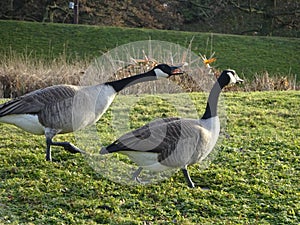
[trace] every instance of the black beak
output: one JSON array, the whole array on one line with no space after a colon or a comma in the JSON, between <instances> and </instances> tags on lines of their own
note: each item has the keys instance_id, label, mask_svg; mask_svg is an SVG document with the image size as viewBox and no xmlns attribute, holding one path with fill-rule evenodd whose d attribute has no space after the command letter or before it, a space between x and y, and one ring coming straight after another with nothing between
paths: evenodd
<instances>
[{"instance_id":1,"label":"black beak","mask_svg":"<svg viewBox=\"0 0 300 225\"><path fill-rule=\"evenodd\" d=\"M179 75L184 73L181 68L183 66L171 66L171 75Z\"/></svg>"},{"instance_id":2,"label":"black beak","mask_svg":"<svg viewBox=\"0 0 300 225\"><path fill-rule=\"evenodd\" d=\"M245 81L237 76L237 79L236 83L239 84L243 83Z\"/></svg>"}]
</instances>

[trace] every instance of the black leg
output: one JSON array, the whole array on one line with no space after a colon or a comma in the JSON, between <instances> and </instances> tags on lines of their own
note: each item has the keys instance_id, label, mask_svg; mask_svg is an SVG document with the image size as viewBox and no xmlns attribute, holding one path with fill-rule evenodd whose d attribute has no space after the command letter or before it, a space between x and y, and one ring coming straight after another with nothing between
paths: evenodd
<instances>
[{"instance_id":1,"label":"black leg","mask_svg":"<svg viewBox=\"0 0 300 225\"><path fill-rule=\"evenodd\" d=\"M52 142L50 138L46 138L46 161L52 161L51 152L51 144Z\"/></svg>"},{"instance_id":2,"label":"black leg","mask_svg":"<svg viewBox=\"0 0 300 225\"><path fill-rule=\"evenodd\" d=\"M86 152L80 149L68 142L52 142L51 145L58 146L64 147L63 148L71 153L75 154L78 153L86 154Z\"/></svg>"},{"instance_id":3,"label":"black leg","mask_svg":"<svg viewBox=\"0 0 300 225\"><path fill-rule=\"evenodd\" d=\"M52 139L48 137L46 139L46 146L47 144L46 153L46 160L48 161L52 161L51 154L51 145L57 146L61 146L62 147L66 150L73 154L78 153L86 154L86 152L80 149L68 142L52 142Z\"/></svg>"},{"instance_id":4,"label":"black leg","mask_svg":"<svg viewBox=\"0 0 300 225\"><path fill-rule=\"evenodd\" d=\"M139 182L137 183L142 183L140 179L138 177L141 172L143 168L141 167L140 167L133 173L132 178L133 180Z\"/></svg>"},{"instance_id":5,"label":"black leg","mask_svg":"<svg viewBox=\"0 0 300 225\"><path fill-rule=\"evenodd\" d=\"M185 178L187 182L189 187L192 188L196 187L195 186L191 179L187 169L187 167L183 168L182 167L182 171Z\"/></svg>"}]
</instances>

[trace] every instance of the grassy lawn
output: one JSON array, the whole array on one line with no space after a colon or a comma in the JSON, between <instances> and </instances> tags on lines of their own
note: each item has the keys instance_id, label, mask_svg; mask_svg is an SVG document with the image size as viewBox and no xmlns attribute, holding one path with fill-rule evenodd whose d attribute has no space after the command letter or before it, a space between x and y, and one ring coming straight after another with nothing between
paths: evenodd
<instances>
[{"instance_id":1,"label":"grassy lawn","mask_svg":"<svg viewBox=\"0 0 300 225\"><path fill-rule=\"evenodd\" d=\"M158 40L172 42L187 48L192 39L192 51L198 54L200 53L208 55L215 51L218 59L216 67L222 69L232 68L237 70L238 73L250 78L256 73L260 73L266 71L272 75L287 75L293 77L298 74L297 80L299 83L300 79L299 73L300 71L300 40L296 38L264 37L246 36L186 32L159 30L92 26L63 24L39 23L12 21L0 21L0 29L4 32L0 32L0 51L3 57L7 56L11 50L23 54L29 58L37 58L52 59L64 54L69 60L90 59L100 56L104 52L123 44L136 41L147 40Z\"/></svg>"},{"instance_id":2,"label":"grassy lawn","mask_svg":"<svg viewBox=\"0 0 300 225\"><path fill-rule=\"evenodd\" d=\"M12 126L0 124L0 223L7 224L296 224L300 224L300 178L300 144L300 93L296 91L280 92L230 92L222 93L226 107L225 139L217 146L218 154L209 167L203 170L199 164L190 167L191 177L199 187L188 189L181 173L174 173L171 177L160 182L147 185L130 186L113 181L91 167L86 158L80 155L72 155L59 148L53 148L54 162L45 162L45 137L28 134ZM165 100L169 98L179 101L185 101L182 93L173 95L139 96L118 96L109 111L102 117L97 126L100 141L106 145L117 137L116 127L120 126L113 117L124 111L124 107L129 108L128 131L158 117L173 116L178 114L178 108L174 107ZM192 93L190 96L199 114L202 114L206 99L202 93ZM71 141L81 147L74 134L57 136L55 140L66 140ZM181 106L183 114L196 116L191 112L193 107ZM199 186L207 186L210 190L202 190ZM101 146L95 145L96 153Z\"/></svg>"}]
</instances>

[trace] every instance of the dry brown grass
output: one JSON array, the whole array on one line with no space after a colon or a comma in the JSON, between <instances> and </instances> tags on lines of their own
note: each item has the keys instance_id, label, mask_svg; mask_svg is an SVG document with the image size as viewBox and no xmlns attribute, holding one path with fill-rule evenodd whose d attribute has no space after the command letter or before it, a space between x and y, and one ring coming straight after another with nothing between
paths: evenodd
<instances>
[{"instance_id":1,"label":"dry brown grass","mask_svg":"<svg viewBox=\"0 0 300 225\"><path fill-rule=\"evenodd\" d=\"M0 62L0 97L11 98L22 95L29 92L42 88L53 85L60 84L75 84L75 85L79 83L79 79L82 74L86 66L86 62L74 63L67 63L67 59L63 56L50 62L46 62L42 60L34 59L27 57L23 55L19 55L12 52L6 55L8 56L2 58Z\"/></svg>"},{"instance_id":2,"label":"dry brown grass","mask_svg":"<svg viewBox=\"0 0 300 225\"><path fill-rule=\"evenodd\" d=\"M11 98L22 95L31 91L57 84L73 84L75 85L82 84L82 80L85 76L85 71L90 63L86 61L80 61L69 63L66 57L64 56L49 62L18 55L14 53L10 53L0 61L0 97ZM122 91L123 94L158 93L170 93L181 92L208 91L203 88L207 82L207 86L211 86L211 76L207 75L207 70L203 70L199 67L197 71L193 71L183 75L174 77L167 81L161 81L142 83L129 88ZM244 85L238 86L227 87L225 91L262 91L285 90L299 90L299 86L296 85L296 79L286 76L271 76L266 72L262 74L256 74L253 80L245 79ZM138 73L144 72L152 68L158 62L147 62L143 61L137 61L122 68L118 68L115 73L108 74L93 82L104 82L110 80L120 79L127 76L131 76ZM201 76L194 76L193 73L202 73ZM220 73L220 71L215 72L216 78Z\"/></svg>"},{"instance_id":3,"label":"dry brown grass","mask_svg":"<svg viewBox=\"0 0 300 225\"><path fill-rule=\"evenodd\" d=\"M254 79L250 80L246 78L244 78L245 82L244 81L243 85L239 85L231 86L226 88L227 91L276 91L295 90L299 90L300 86L296 84L296 77L286 76L281 76L277 75L271 76L268 72L264 72L262 73L258 73L254 75Z\"/></svg>"}]
</instances>

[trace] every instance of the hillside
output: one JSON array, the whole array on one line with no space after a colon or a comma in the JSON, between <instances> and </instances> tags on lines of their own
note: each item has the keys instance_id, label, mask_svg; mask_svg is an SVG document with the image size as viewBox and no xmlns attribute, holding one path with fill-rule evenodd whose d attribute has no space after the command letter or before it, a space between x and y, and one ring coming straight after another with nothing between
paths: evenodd
<instances>
[{"instance_id":1,"label":"hillside","mask_svg":"<svg viewBox=\"0 0 300 225\"><path fill-rule=\"evenodd\" d=\"M68 60L88 59L89 60L99 56L104 52L123 44L136 41L147 40L158 40L172 42L187 48L192 40L191 50L196 54L205 54L209 56L212 52L216 52L217 62L216 66L220 69L235 68L239 73L243 73L246 77L251 77L258 73L266 71L273 75L286 75L293 76L300 73L300 39L292 38L270 37L260 37L233 35L227 35L210 33L188 32L170 31L151 29L142 29L94 26L60 24L20 22L12 21L0 21L0 29L4 31L0 33L0 51L3 57L11 51L23 54L29 58L51 59L59 57L61 55L65 55Z\"/></svg>"},{"instance_id":2,"label":"hillside","mask_svg":"<svg viewBox=\"0 0 300 225\"><path fill-rule=\"evenodd\" d=\"M247 81L243 90L278 90L299 89L300 53L300 40L295 38L271 37L257 37L241 35L229 35L208 33L173 31L146 29L92 26L88 25L78 25L47 23L40 23L9 21L0 21L0 29L6 32L0 32L0 96L15 97L36 89L51 85L64 83L77 84L81 77L92 61L111 49L124 44L140 41L158 40L178 44L185 48L189 47L196 55L200 53L209 56L216 51L217 62L213 66L218 70L233 68ZM186 87L194 86L187 80L181 84Z\"/></svg>"}]
</instances>

